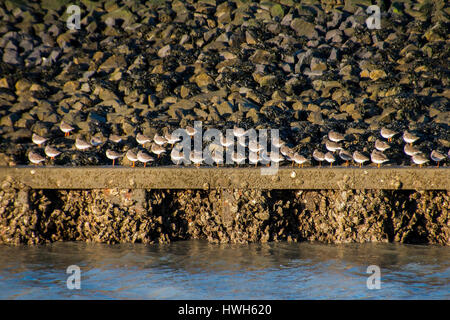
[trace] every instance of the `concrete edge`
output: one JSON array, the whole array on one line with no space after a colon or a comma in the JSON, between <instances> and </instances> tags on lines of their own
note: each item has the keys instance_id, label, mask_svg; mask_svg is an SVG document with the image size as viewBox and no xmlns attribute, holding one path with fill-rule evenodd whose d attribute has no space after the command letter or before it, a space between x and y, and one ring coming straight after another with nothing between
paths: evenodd
<instances>
[{"instance_id":1,"label":"concrete edge","mask_svg":"<svg viewBox=\"0 0 450 320\"><path fill-rule=\"evenodd\" d=\"M450 190L450 167L443 167L439 168L431 167L420 168L414 167L365 167L361 168L351 167L342 167L332 168L326 167L302 168L280 167L274 175L266 175L262 174L261 168L202 167L198 168L190 167L154 167L146 168L140 167L134 168L117 166L73 167L59 167L19 166L17 167L0 167L0 180L4 180L9 177L34 189L103 189L107 188L140 189L206 189L229 188L256 189L303 189L308 190L333 189L342 190L346 189L427 190Z\"/></svg>"}]
</instances>

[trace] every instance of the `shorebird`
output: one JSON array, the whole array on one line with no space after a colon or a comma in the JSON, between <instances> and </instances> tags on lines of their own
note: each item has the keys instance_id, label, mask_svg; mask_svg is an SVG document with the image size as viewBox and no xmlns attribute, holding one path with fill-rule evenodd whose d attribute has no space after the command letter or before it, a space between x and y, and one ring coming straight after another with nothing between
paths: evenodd
<instances>
[{"instance_id":1,"label":"shorebird","mask_svg":"<svg viewBox=\"0 0 450 320\"><path fill-rule=\"evenodd\" d=\"M214 150L211 157L214 162L214 164L215 162L218 168L220 164L223 164L223 156L222 152L217 151L219 150Z\"/></svg>"},{"instance_id":2,"label":"shorebird","mask_svg":"<svg viewBox=\"0 0 450 320\"><path fill-rule=\"evenodd\" d=\"M280 152L283 156L287 156L291 153L293 152L292 149L285 145L282 145L279 150Z\"/></svg>"},{"instance_id":3,"label":"shorebird","mask_svg":"<svg viewBox=\"0 0 450 320\"><path fill-rule=\"evenodd\" d=\"M297 153L295 153L293 157L294 162L300 167L301 164L302 169L304 164L304 163L308 161L307 160L304 156Z\"/></svg>"},{"instance_id":4,"label":"shorebird","mask_svg":"<svg viewBox=\"0 0 450 320\"><path fill-rule=\"evenodd\" d=\"M173 145L181 140L181 138L167 132L164 136L164 137L167 141L167 142L173 146Z\"/></svg>"},{"instance_id":5,"label":"shorebird","mask_svg":"<svg viewBox=\"0 0 450 320\"><path fill-rule=\"evenodd\" d=\"M152 157L147 153L141 150L140 150L137 155L137 160L143 163L144 163L144 168L146 167L146 163L154 161L154 158Z\"/></svg>"},{"instance_id":6,"label":"shorebird","mask_svg":"<svg viewBox=\"0 0 450 320\"><path fill-rule=\"evenodd\" d=\"M327 150L333 152L337 151L342 149L341 145L338 143L333 141L327 140L325 144Z\"/></svg>"},{"instance_id":7,"label":"shorebird","mask_svg":"<svg viewBox=\"0 0 450 320\"><path fill-rule=\"evenodd\" d=\"M411 144L418 140L420 138L411 133L407 131L405 131L403 135L403 140L407 143Z\"/></svg>"},{"instance_id":8,"label":"shorebird","mask_svg":"<svg viewBox=\"0 0 450 320\"><path fill-rule=\"evenodd\" d=\"M165 148L155 143L153 144L152 144L151 148L151 152L152 152L158 156L158 158L159 158L161 154L166 152Z\"/></svg>"},{"instance_id":9,"label":"shorebird","mask_svg":"<svg viewBox=\"0 0 450 320\"><path fill-rule=\"evenodd\" d=\"M319 162L319 167L321 166L321 162L325 160L325 154L322 152L316 149L315 149L313 153L313 157L315 160Z\"/></svg>"},{"instance_id":10,"label":"shorebird","mask_svg":"<svg viewBox=\"0 0 450 320\"><path fill-rule=\"evenodd\" d=\"M75 147L79 150L85 150L90 148L91 146L92 145L88 142L80 138L76 138L75 145Z\"/></svg>"},{"instance_id":11,"label":"shorebird","mask_svg":"<svg viewBox=\"0 0 450 320\"><path fill-rule=\"evenodd\" d=\"M388 143L387 143L381 140L377 139L376 139L375 143L375 147L378 151L382 151L383 152L391 147L390 146Z\"/></svg>"},{"instance_id":12,"label":"shorebird","mask_svg":"<svg viewBox=\"0 0 450 320\"><path fill-rule=\"evenodd\" d=\"M237 141L239 145L243 147L247 147L247 139L246 141L245 136L240 136L242 137L237 138Z\"/></svg>"},{"instance_id":13,"label":"shorebird","mask_svg":"<svg viewBox=\"0 0 450 320\"><path fill-rule=\"evenodd\" d=\"M285 146L285 142L283 141L279 138L277 139L272 139L271 142L274 147L279 148L281 148L284 144Z\"/></svg>"},{"instance_id":14,"label":"shorebird","mask_svg":"<svg viewBox=\"0 0 450 320\"><path fill-rule=\"evenodd\" d=\"M196 129L190 126L186 126L185 131L186 129L187 134L192 137L193 136L194 136L197 131Z\"/></svg>"},{"instance_id":15,"label":"shorebird","mask_svg":"<svg viewBox=\"0 0 450 320\"><path fill-rule=\"evenodd\" d=\"M256 168L259 161L260 161L260 157L259 157L258 153L254 152L250 152L249 155L249 162L250 164L254 164L255 166Z\"/></svg>"},{"instance_id":16,"label":"shorebird","mask_svg":"<svg viewBox=\"0 0 450 320\"><path fill-rule=\"evenodd\" d=\"M430 157L433 161L437 162L437 167L439 167L440 160L441 161L443 161L446 157L445 155L435 150L434 149L431 153ZM450 154L450 151L449 152Z\"/></svg>"},{"instance_id":17,"label":"shorebird","mask_svg":"<svg viewBox=\"0 0 450 320\"><path fill-rule=\"evenodd\" d=\"M398 133L390 129L383 127L380 131L381 136L386 139L390 142L392 139L392 138Z\"/></svg>"},{"instance_id":18,"label":"shorebird","mask_svg":"<svg viewBox=\"0 0 450 320\"><path fill-rule=\"evenodd\" d=\"M250 140L248 145L249 151L256 153L259 153L262 149L263 151L263 146L254 140Z\"/></svg>"},{"instance_id":19,"label":"shorebird","mask_svg":"<svg viewBox=\"0 0 450 320\"><path fill-rule=\"evenodd\" d=\"M181 146L179 145L175 145L171 152L171 160L176 163L177 167L178 166L180 161L184 159L184 152L183 152L180 150Z\"/></svg>"},{"instance_id":20,"label":"shorebird","mask_svg":"<svg viewBox=\"0 0 450 320\"><path fill-rule=\"evenodd\" d=\"M339 152L339 156L342 160L346 162L345 165L346 166L348 166L350 161L354 158L353 157L351 153L343 149L342 148Z\"/></svg>"},{"instance_id":21,"label":"shorebird","mask_svg":"<svg viewBox=\"0 0 450 320\"><path fill-rule=\"evenodd\" d=\"M233 135L238 138L241 137L245 136L246 132L245 129L234 126L233 129Z\"/></svg>"},{"instance_id":22,"label":"shorebird","mask_svg":"<svg viewBox=\"0 0 450 320\"><path fill-rule=\"evenodd\" d=\"M113 161L112 166L116 165L115 164L115 160L120 157L122 156L122 154L117 152L113 150L108 149L107 151L106 149L106 157L111 160Z\"/></svg>"},{"instance_id":23,"label":"shorebird","mask_svg":"<svg viewBox=\"0 0 450 320\"><path fill-rule=\"evenodd\" d=\"M130 149L130 150L127 151L126 156L128 160L132 162L132 167L135 167L135 162L138 161L137 154L135 152Z\"/></svg>"},{"instance_id":24,"label":"shorebird","mask_svg":"<svg viewBox=\"0 0 450 320\"><path fill-rule=\"evenodd\" d=\"M102 144L103 142L101 138L94 136L92 138L91 136L90 143L95 147Z\"/></svg>"},{"instance_id":25,"label":"shorebird","mask_svg":"<svg viewBox=\"0 0 450 320\"><path fill-rule=\"evenodd\" d=\"M151 139L147 136L143 134L139 133L136 136L136 140L138 144L143 145L146 143L151 141Z\"/></svg>"},{"instance_id":26,"label":"shorebird","mask_svg":"<svg viewBox=\"0 0 450 320\"><path fill-rule=\"evenodd\" d=\"M334 142L338 142L344 140L346 140L345 139L344 135L335 131L330 131L328 134L328 139Z\"/></svg>"},{"instance_id":27,"label":"shorebird","mask_svg":"<svg viewBox=\"0 0 450 320\"><path fill-rule=\"evenodd\" d=\"M45 154L53 160L54 158L55 157L62 153L61 152L55 148L48 145L47 145L44 150Z\"/></svg>"},{"instance_id":28,"label":"shorebird","mask_svg":"<svg viewBox=\"0 0 450 320\"><path fill-rule=\"evenodd\" d=\"M358 151L356 151L353 153L353 157L354 161L358 163L360 168L361 168L362 164L364 164L364 162L369 161L369 158L367 157L363 154Z\"/></svg>"},{"instance_id":29,"label":"shorebird","mask_svg":"<svg viewBox=\"0 0 450 320\"><path fill-rule=\"evenodd\" d=\"M271 159L270 156L270 152L265 151L267 150L262 150L262 152L260 154L260 159L259 159L261 163L266 164L268 166L270 166Z\"/></svg>"},{"instance_id":30,"label":"shorebird","mask_svg":"<svg viewBox=\"0 0 450 320\"><path fill-rule=\"evenodd\" d=\"M115 134L111 134L109 137L109 140L115 143L120 143L122 141L122 137L119 136Z\"/></svg>"},{"instance_id":31,"label":"shorebird","mask_svg":"<svg viewBox=\"0 0 450 320\"><path fill-rule=\"evenodd\" d=\"M332 152L328 152L324 155L324 159L328 162L330 163L330 167L332 167L333 162L335 162L335 158Z\"/></svg>"},{"instance_id":32,"label":"shorebird","mask_svg":"<svg viewBox=\"0 0 450 320\"><path fill-rule=\"evenodd\" d=\"M233 145L234 143L234 138L226 138L225 136L221 135L220 140L220 144L227 149L229 147Z\"/></svg>"},{"instance_id":33,"label":"shorebird","mask_svg":"<svg viewBox=\"0 0 450 320\"><path fill-rule=\"evenodd\" d=\"M377 150L373 150L371 154L371 161L376 164L377 164L378 168L380 168L380 165L385 162L389 161L389 160L382 152Z\"/></svg>"},{"instance_id":34,"label":"shorebird","mask_svg":"<svg viewBox=\"0 0 450 320\"><path fill-rule=\"evenodd\" d=\"M287 154L282 154L285 158L285 160L292 162L292 166L294 166L294 162L295 164L293 157L294 159L294 153L290 148L286 153Z\"/></svg>"},{"instance_id":35,"label":"shorebird","mask_svg":"<svg viewBox=\"0 0 450 320\"><path fill-rule=\"evenodd\" d=\"M423 164L429 161L430 160L421 153L419 153L412 156L412 161L417 164L418 164L420 168L421 168Z\"/></svg>"},{"instance_id":36,"label":"shorebird","mask_svg":"<svg viewBox=\"0 0 450 320\"><path fill-rule=\"evenodd\" d=\"M28 159L29 159L31 163L35 164L39 164L41 162L45 161L45 158L39 154L33 151L30 151L28 154Z\"/></svg>"},{"instance_id":37,"label":"shorebird","mask_svg":"<svg viewBox=\"0 0 450 320\"><path fill-rule=\"evenodd\" d=\"M238 152L233 152L231 156L232 161L236 163L238 166L242 163L245 162L246 159L245 155Z\"/></svg>"},{"instance_id":38,"label":"shorebird","mask_svg":"<svg viewBox=\"0 0 450 320\"><path fill-rule=\"evenodd\" d=\"M70 132L74 130L74 127L73 127L65 122L63 121L62 121L59 126L60 130L65 133L65 135L66 137L70 135Z\"/></svg>"},{"instance_id":39,"label":"shorebird","mask_svg":"<svg viewBox=\"0 0 450 320\"><path fill-rule=\"evenodd\" d=\"M204 160L203 156L201 151L191 151L189 158L195 165L198 168Z\"/></svg>"},{"instance_id":40,"label":"shorebird","mask_svg":"<svg viewBox=\"0 0 450 320\"><path fill-rule=\"evenodd\" d=\"M48 139L38 135L34 133L32 135L32 142L38 145L39 146L41 146L41 144L45 143Z\"/></svg>"},{"instance_id":41,"label":"shorebird","mask_svg":"<svg viewBox=\"0 0 450 320\"><path fill-rule=\"evenodd\" d=\"M167 139L162 136L161 136L156 133L153 139L154 142L159 145L162 146L167 143Z\"/></svg>"},{"instance_id":42,"label":"shorebird","mask_svg":"<svg viewBox=\"0 0 450 320\"><path fill-rule=\"evenodd\" d=\"M409 156L414 156L416 154L420 153L420 150L413 146L409 144L405 144L404 149L405 154L407 154Z\"/></svg>"},{"instance_id":43,"label":"shorebird","mask_svg":"<svg viewBox=\"0 0 450 320\"><path fill-rule=\"evenodd\" d=\"M277 152L271 152L270 154L270 158L271 162L273 162L277 164L278 164L284 160L286 159L279 153Z\"/></svg>"}]
</instances>

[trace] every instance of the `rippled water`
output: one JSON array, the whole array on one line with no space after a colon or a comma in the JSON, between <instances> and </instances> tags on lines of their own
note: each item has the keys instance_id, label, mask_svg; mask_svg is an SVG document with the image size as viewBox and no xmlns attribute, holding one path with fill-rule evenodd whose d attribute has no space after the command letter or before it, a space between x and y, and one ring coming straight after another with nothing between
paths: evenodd
<instances>
[{"instance_id":1,"label":"rippled water","mask_svg":"<svg viewBox=\"0 0 450 320\"><path fill-rule=\"evenodd\" d=\"M136 244L110 245L66 242L42 246L20 247L0 246L0 299L236 299L359 299L363 298L382 299L450 299L450 247L389 244L362 244L330 245L311 243L281 243L238 245L215 245L200 241L185 241L164 245L148 245ZM69 290L66 285L67 277L66 270L69 265L79 265L81 272L81 290ZM381 290L368 290L366 283L370 274L366 273L368 265L379 265L381 272Z\"/></svg>"}]
</instances>

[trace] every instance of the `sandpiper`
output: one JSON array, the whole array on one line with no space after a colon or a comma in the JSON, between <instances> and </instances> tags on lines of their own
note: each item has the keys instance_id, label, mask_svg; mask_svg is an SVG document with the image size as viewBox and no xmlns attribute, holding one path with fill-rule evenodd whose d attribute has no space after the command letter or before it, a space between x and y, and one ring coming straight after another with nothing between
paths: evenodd
<instances>
[{"instance_id":1,"label":"sandpiper","mask_svg":"<svg viewBox=\"0 0 450 320\"><path fill-rule=\"evenodd\" d=\"M237 141L239 145L243 147L247 147L247 139L246 141L245 136L240 136L242 137L237 138Z\"/></svg>"},{"instance_id":2,"label":"sandpiper","mask_svg":"<svg viewBox=\"0 0 450 320\"><path fill-rule=\"evenodd\" d=\"M109 140L115 143L120 143L122 141L122 137L119 137L121 136L115 134L111 134L109 137Z\"/></svg>"},{"instance_id":3,"label":"sandpiper","mask_svg":"<svg viewBox=\"0 0 450 320\"><path fill-rule=\"evenodd\" d=\"M350 161L354 158L353 157L351 153L343 149L342 148L339 152L339 156L342 160L346 162L345 165L346 166L348 166Z\"/></svg>"},{"instance_id":4,"label":"sandpiper","mask_svg":"<svg viewBox=\"0 0 450 320\"><path fill-rule=\"evenodd\" d=\"M101 138L94 136L92 138L91 136L90 142L94 147L102 144L103 142Z\"/></svg>"},{"instance_id":5,"label":"sandpiper","mask_svg":"<svg viewBox=\"0 0 450 320\"><path fill-rule=\"evenodd\" d=\"M381 136L386 139L390 142L392 139L392 138L398 133L390 129L383 127L380 131Z\"/></svg>"},{"instance_id":6,"label":"sandpiper","mask_svg":"<svg viewBox=\"0 0 450 320\"><path fill-rule=\"evenodd\" d=\"M316 149L315 149L313 153L313 157L315 160L319 162L319 167L321 166L321 162L325 160L325 154L322 152Z\"/></svg>"},{"instance_id":7,"label":"sandpiper","mask_svg":"<svg viewBox=\"0 0 450 320\"><path fill-rule=\"evenodd\" d=\"M277 152L271 152L270 154L270 158L271 162L273 162L277 164L278 164L286 159L279 153Z\"/></svg>"},{"instance_id":8,"label":"sandpiper","mask_svg":"<svg viewBox=\"0 0 450 320\"><path fill-rule=\"evenodd\" d=\"M281 153L285 158L285 160L290 161L292 164L293 167L295 163L294 161L294 157L295 153L290 149L286 152L286 154Z\"/></svg>"},{"instance_id":9,"label":"sandpiper","mask_svg":"<svg viewBox=\"0 0 450 320\"><path fill-rule=\"evenodd\" d=\"M260 154L260 159L259 159L261 163L266 164L268 167L270 164L271 160L270 156L270 152L265 151L267 150L262 150L262 152Z\"/></svg>"},{"instance_id":10,"label":"sandpiper","mask_svg":"<svg viewBox=\"0 0 450 320\"><path fill-rule=\"evenodd\" d=\"M233 129L233 134L234 136L240 138L238 137L242 137L245 136L246 132L245 129L234 126Z\"/></svg>"},{"instance_id":11,"label":"sandpiper","mask_svg":"<svg viewBox=\"0 0 450 320\"><path fill-rule=\"evenodd\" d=\"M189 158L195 165L198 168L204 160L203 156L201 151L191 151Z\"/></svg>"},{"instance_id":12,"label":"sandpiper","mask_svg":"<svg viewBox=\"0 0 450 320\"><path fill-rule=\"evenodd\" d=\"M214 164L215 162L218 168L220 164L223 164L223 156L222 152L218 151L219 150L214 150L211 157L214 162Z\"/></svg>"},{"instance_id":13,"label":"sandpiper","mask_svg":"<svg viewBox=\"0 0 450 320\"><path fill-rule=\"evenodd\" d=\"M422 165L429 161L430 160L421 153L417 153L419 154L414 154L412 157L412 161L417 164L418 164L421 169Z\"/></svg>"},{"instance_id":14,"label":"sandpiper","mask_svg":"<svg viewBox=\"0 0 450 320\"><path fill-rule=\"evenodd\" d=\"M386 155L382 153L383 152L377 150L373 150L371 154L371 161L376 164L377 164L378 168L380 168L380 165L385 162L386 162L390 160L386 157Z\"/></svg>"},{"instance_id":15,"label":"sandpiper","mask_svg":"<svg viewBox=\"0 0 450 320\"><path fill-rule=\"evenodd\" d=\"M137 155L137 160L143 163L144 163L144 167L146 167L146 163L154 161L154 158L152 157L147 153L141 150L140 150Z\"/></svg>"},{"instance_id":16,"label":"sandpiper","mask_svg":"<svg viewBox=\"0 0 450 320\"><path fill-rule=\"evenodd\" d=\"M437 167L439 167L440 160L441 161L443 161L446 157L445 155L435 150L434 149L431 153L430 157L433 161L437 162ZM450 151L449 152L450 154Z\"/></svg>"},{"instance_id":17,"label":"sandpiper","mask_svg":"<svg viewBox=\"0 0 450 320\"><path fill-rule=\"evenodd\" d=\"M229 147L233 145L234 143L234 138L226 138L225 136L221 135L220 140L220 144L227 149Z\"/></svg>"},{"instance_id":18,"label":"sandpiper","mask_svg":"<svg viewBox=\"0 0 450 320\"><path fill-rule=\"evenodd\" d=\"M407 143L411 144L418 140L420 138L411 133L407 131L405 131L403 135L403 140Z\"/></svg>"},{"instance_id":19,"label":"sandpiper","mask_svg":"<svg viewBox=\"0 0 450 320\"><path fill-rule=\"evenodd\" d=\"M171 152L171 157L172 161L176 163L177 167L179 165L180 161L184 159L184 152L180 151L181 147L180 145L175 145Z\"/></svg>"},{"instance_id":20,"label":"sandpiper","mask_svg":"<svg viewBox=\"0 0 450 320\"><path fill-rule=\"evenodd\" d=\"M238 167L241 163L245 162L246 158L245 155L238 152L233 152L231 156L232 161L236 163L237 163Z\"/></svg>"},{"instance_id":21,"label":"sandpiper","mask_svg":"<svg viewBox=\"0 0 450 320\"><path fill-rule=\"evenodd\" d=\"M390 145L387 143L379 139L376 139L375 144L375 148L379 151L385 152L384 151L390 148Z\"/></svg>"},{"instance_id":22,"label":"sandpiper","mask_svg":"<svg viewBox=\"0 0 450 320\"><path fill-rule=\"evenodd\" d=\"M258 153L254 152L250 152L249 155L249 162L250 164L254 164L255 166L256 168L259 161L260 161L260 157L259 157Z\"/></svg>"},{"instance_id":23,"label":"sandpiper","mask_svg":"<svg viewBox=\"0 0 450 320\"><path fill-rule=\"evenodd\" d=\"M112 166L116 165L115 164L115 160L120 157L122 156L122 154L117 152L113 150L108 149L107 151L106 149L106 157L111 160L113 161Z\"/></svg>"},{"instance_id":24,"label":"sandpiper","mask_svg":"<svg viewBox=\"0 0 450 320\"><path fill-rule=\"evenodd\" d=\"M173 146L173 145L181 140L181 138L172 134L171 134L167 132L164 136L164 137L167 141L167 142Z\"/></svg>"},{"instance_id":25,"label":"sandpiper","mask_svg":"<svg viewBox=\"0 0 450 320\"><path fill-rule=\"evenodd\" d=\"M405 154L407 154L409 156L414 156L416 154L420 153L420 150L413 146L409 144L405 144L404 149Z\"/></svg>"},{"instance_id":26,"label":"sandpiper","mask_svg":"<svg viewBox=\"0 0 450 320\"><path fill-rule=\"evenodd\" d=\"M41 162L45 161L45 158L39 154L33 151L30 151L28 154L28 159L34 164L39 164Z\"/></svg>"},{"instance_id":27,"label":"sandpiper","mask_svg":"<svg viewBox=\"0 0 450 320\"><path fill-rule=\"evenodd\" d=\"M330 167L332 167L333 162L335 162L335 158L332 152L328 152L324 155L324 159L328 162L330 163Z\"/></svg>"},{"instance_id":28,"label":"sandpiper","mask_svg":"<svg viewBox=\"0 0 450 320\"><path fill-rule=\"evenodd\" d=\"M47 145L44 150L45 154L53 160L54 158L55 157L62 153L61 152L55 148L48 145Z\"/></svg>"},{"instance_id":29,"label":"sandpiper","mask_svg":"<svg viewBox=\"0 0 450 320\"><path fill-rule=\"evenodd\" d=\"M263 146L259 143L254 140L250 140L248 146L248 147L251 152L258 153L262 150L263 150Z\"/></svg>"},{"instance_id":30,"label":"sandpiper","mask_svg":"<svg viewBox=\"0 0 450 320\"><path fill-rule=\"evenodd\" d=\"M342 134L335 131L330 131L328 134L328 139L334 142L338 142L344 140L345 140L345 136Z\"/></svg>"},{"instance_id":31,"label":"sandpiper","mask_svg":"<svg viewBox=\"0 0 450 320\"><path fill-rule=\"evenodd\" d=\"M137 140L138 144L143 145L146 143L151 141L151 139L147 136L143 134L139 133L136 136L136 142Z\"/></svg>"},{"instance_id":32,"label":"sandpiper","mask_svg":"<svg viewBox=\"0 0 450 320\"><path fill-rule=\"evenodd\" d=\"M159 158L161 154L166 152L165 148L155 143L153 144L152 144L151 148L151 152L152 152L158 156L158 158Z\"/></svg>"},{"instance_id":33,"label":"sandpiper","mask_svg":"<svg viewBox=\"0 0 450 320\"><path fill-rule=\"evenodd\" d=\"M161 146L167 143L167 139L165 137L161 136L156 133L153 139L153 141L157 144Z\"/></svg>"},{"instance_id":34,"label":"sandpiper","mask_svg":"<svg viewBox=\"0 0 450 320\"><path fill-rule=\"evenodd\" d=\"M88 142L80 138L76 138L75 145L75 147L79 150L85 150L90 148L91 146L92 145Z\"/></svg>"},{"instance_id":35,"label":"sandpiper","mask_svg":"<svg viewBox=\"0 0 450 320\"><path fill-rule=\"evenodd\" d=\"M190 126L186 126L185 131L186 129L187 134L192 137L193 136L194 136L197 131L196 129Z\"/></svg>"},{"instance_id":36,"label":"sandpiper","mask_svg":"<svg viewBox=\"0 0 450 320\"><path fill-rule=\"evenodd\" d=\"M59 126L60 130L65 133L65 136L69 136L71 131L75 130L73 129L75 128L65 122L63 121L62 121Z\"/></svg>"},{"instance_id":37,"label":"sandpiper","mask_svg":"<svg viewBox=\"0 0 450 320\"><path fill-rule=\"evenodd\" d=\"M293 153L292 149L285 145L282 145L279 150L282 155L286 157L290 154Z\"/></svg>"},{"instance_id":38,"label":"sandpiper","mask_svg":"<svg viewBox=\"0 0 450 320\"><path fill-rule=\"evenodd\" d=\"M293 157L294 162L299 166L301 165L302 169L304 164L304 163L308 161L307 160L304 156L297 153L295 153Z\"/></svg>"},{"instance_id":39,"label":"sandpiper","mask_svg":"<svg viewBox=\"0 0 450 320\"><path fill-rule=\"evenodd\" d=\"M32 142L38 145L39 146L41 146L41 144L45 143L48 139L34 133L32 135Z\"/></svg>"},{"instance_id":40,"label":"sandpiper","mask_svg":"<svg viewBox=\"0 0 450 320\"><path fill-rule=\"evenodd\" d=\"M271 141L272 145L276 148L281 148L284 144L285 146L285 142L278 138L279 139L272 139Z\"/></svg>"},{"instance_id":41,"label":"sandpiper","mask_svg":"<svg viewBox=\"0 0 450 320\"><path fill-rule=\"evenodd\" d=\"M342 149L341 145L338 143L333 141L327 140L325 144L327 150L333 152L337 151Z\"/></svg>"},{"instance_id":42,"label":"sandpiper","mask_svg":"<svg viewBox=\"0 0 450 320\"><path fill-rule=\"evenodd\" d=\"M127 151L126 156L128 160L132 162L132 167L135 167L135 162L138 161L137 154L135 152L130 149L130 150Z\"/></svg>"},{"instance_id":43,"label":"sandpiper","mask_svg":"<svg viewBox=\"0 0 450 320\"><path fill-rule=\"evenodd\" d=\"M354 161L358 163L360 168L364 162L369 161L369 158L363 154L358 151L356 151L353 153L353 157Z\"/></svg>"}]
</instances>

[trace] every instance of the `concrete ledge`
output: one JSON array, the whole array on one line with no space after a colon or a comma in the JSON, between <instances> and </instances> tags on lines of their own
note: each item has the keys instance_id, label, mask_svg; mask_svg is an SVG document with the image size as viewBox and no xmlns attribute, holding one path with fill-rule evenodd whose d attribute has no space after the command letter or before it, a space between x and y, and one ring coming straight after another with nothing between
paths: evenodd
<instances>
[{"instance_id":1,"label":"concrete ledge","mask_svg":"<svg viewBox=\"0 0 450 320\"><path fill-rule=\"evenodd\" d=\"M430 167L421 168L413 167L391 167L377 168L373 167L359 168L352 167L322 168L304 168L280 167L277 173L273 175L261 175L261 168L226 168L204 167L199 168L189 167L162 167L138 168L102 166L90 167L57 167L19 166L17 167L0 167L0 181L10 177L34 189L102 189L106 188L157 189L205 189L228 188L257 189L343 189L430 190L450 190L450 168L444 167L440 168Z\"/></svg>"}]
</instances>

